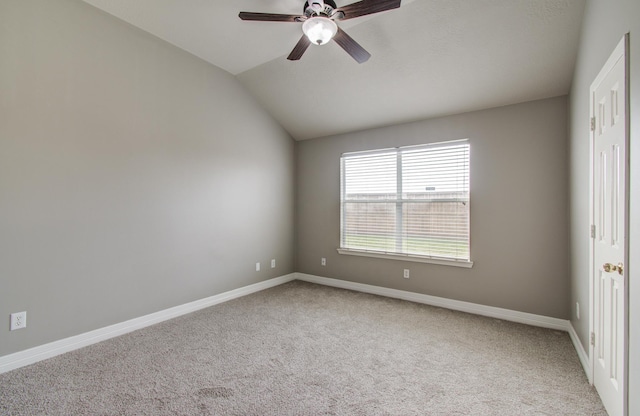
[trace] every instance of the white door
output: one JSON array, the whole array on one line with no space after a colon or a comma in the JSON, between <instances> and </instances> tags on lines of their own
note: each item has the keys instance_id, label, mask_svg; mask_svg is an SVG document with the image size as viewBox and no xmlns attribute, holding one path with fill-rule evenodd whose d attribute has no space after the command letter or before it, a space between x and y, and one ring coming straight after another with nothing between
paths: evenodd
<instances>
[{"instance_id":1,"label":"white door","mask_svg":"<svg viewBox=\"0 0 640 416\"><path fill-rule=\"evenodd\" d=\"M593 205L592 209L596 235L593 241L593 306L593 381L610 416L622 416L625 408L626 348L626 283L625 256L627 244L626 233L627 194L626 185L627 172L626 67L625 55L626 37L621 42L607 62L591 87L592 133L593 156L592 163Z\"/></svg>"}]
</instances>

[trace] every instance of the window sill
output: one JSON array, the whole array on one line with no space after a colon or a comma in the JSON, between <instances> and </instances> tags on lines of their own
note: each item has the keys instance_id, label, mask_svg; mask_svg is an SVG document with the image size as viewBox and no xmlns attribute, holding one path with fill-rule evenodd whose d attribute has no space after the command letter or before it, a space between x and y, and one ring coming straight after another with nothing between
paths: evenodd
<instances>
[{"instance_id":1,"label":"window sill","mask_svg":"<svg viewBox=\"0 0 640 416\"><path fill-rule=\"evenodd\" d=\"M473 264L473 261L461 260L455 260L411 255L384 253L380 252L338 248L337 250L339 254L348 255L369 257L405 261L426 263L450 266L466 268L472 268Z\"/></svg>"}]
</instances>

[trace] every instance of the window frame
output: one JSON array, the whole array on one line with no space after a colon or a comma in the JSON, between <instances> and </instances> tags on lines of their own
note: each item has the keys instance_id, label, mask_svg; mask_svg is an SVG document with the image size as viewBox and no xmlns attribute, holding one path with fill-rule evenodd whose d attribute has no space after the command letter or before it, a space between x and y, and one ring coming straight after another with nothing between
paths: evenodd
<instances>
[{"instance_id":1,"label":"window frame","mask_svg":"<svg viewBox=\"0 0 640 416\"><path fill-rule=\"evenodd\" d=\"M462 139L438 142L419 145L388 148L343 153L340 157L340 242L338 250L338 254L398 260L469 268L473 266L471 252L470 207L467 220L469 224L468 239L468 259L463 259L452 257L430 255L410 254L400 252L380 251L373 249L361 249L344 247L345 232L345 206L349 201L345 199L346 178L345 171L345 160L350 157L382 155L395 153L398 159L396 170L398 185L396 189L396 198L387 201L396 205L396 210L401 209L407 202L398 191L402 192L402 179L401 156L403 152L431 148L435 149L460 144L465 144L469 145L468 178L470 182L470 139ZM470 183L469 185L469 193L465 203L470 204ZM400 230L396 224L396 244L398 243L397 236Z\"/></svg>"}]
</instances>

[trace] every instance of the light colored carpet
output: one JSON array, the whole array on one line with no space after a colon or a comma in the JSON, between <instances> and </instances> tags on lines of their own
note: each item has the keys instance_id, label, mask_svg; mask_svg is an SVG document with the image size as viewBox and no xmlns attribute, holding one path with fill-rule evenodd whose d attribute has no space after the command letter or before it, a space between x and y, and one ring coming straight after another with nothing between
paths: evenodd
<instances>
[{"instance_id":1,"label":"light colored carpet","mask_svg":"<svg viewBox=\"0 0 640 416\"><path fill-rule=\"evenodd\" d=\"M0 414L5 415L554 415L607 415L594 389L589 385L567 334L413 303L296 281L210 308L0 375Z\"/></svg>"}]
</instances>

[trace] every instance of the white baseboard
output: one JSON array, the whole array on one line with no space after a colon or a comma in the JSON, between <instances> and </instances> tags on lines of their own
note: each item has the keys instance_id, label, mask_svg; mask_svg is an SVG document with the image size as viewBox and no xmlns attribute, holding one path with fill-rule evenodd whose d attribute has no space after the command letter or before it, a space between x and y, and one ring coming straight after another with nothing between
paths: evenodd
<instances>
[{"instance_id":1,"label":"white baseboard","mask_svg":"<svg viewBox=\"0 0 640 416\"><path fill-rule=\"evenodd\" d=\"M287 275L254 284L188 303L143 316L78 335L63 339L11 354L0 357L0 374L15 369L96 343L140 329L205 308L289 282L295 279L296 273Z\"/></svg>"},{"instance_id":2,"label":"white baseboard","mask_svg":"<svg viewBox=\"0 0 640 416\"><path fill-rule=\"evenodd\" d=\"M362 292L410 301L489 317L541 327L565 331L569 331L570 325L569 321L565 320L527 313L455 300L411 292L329 278L300 273L295 273L298 280Z\"/></svg>"},{"instance_id":3,"label":"white baseboard","mask_svg":"<svg viewBox=\"0 0 640 416\"><path fill-rule=\"evenodd\" d=\"M579 338L579 337L570 321L568 331L572 342L577 353L582 366L588 379L590 384L593 384L593 380L592 375L593 375L591 366L589 356Z\"/></svg>"},{"instance_id":4,"label":"white baseboard","mask_svg":"<svg viewBox=\"0 0 640 416\"><path fill-rule=\"evenodd\" d=\"M0 357L0 374L49 358L118 336L196 311L289 282L293 280L297 280L410 301L490 317L536 326L565 331L569 334L583 366L589 378L591 374L588 357L574 329L569 321L555 318L438 297L376 286L323 277L300 273L294 273L254 284L171 308L109 326Z\"/></svg>"}]
</instances>

